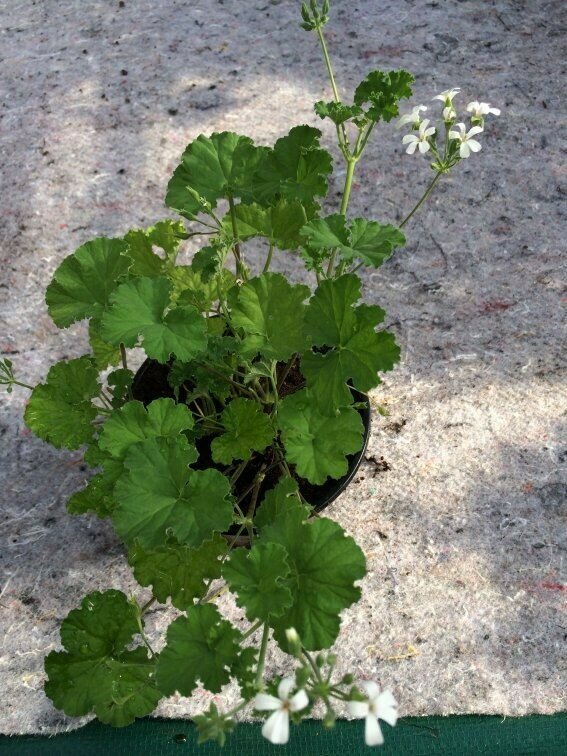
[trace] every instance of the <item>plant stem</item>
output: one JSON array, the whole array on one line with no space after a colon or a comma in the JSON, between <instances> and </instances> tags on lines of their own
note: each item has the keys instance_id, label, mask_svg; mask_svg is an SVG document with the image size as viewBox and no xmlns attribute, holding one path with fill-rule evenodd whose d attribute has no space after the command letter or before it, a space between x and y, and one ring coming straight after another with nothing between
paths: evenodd
<instances>
[{"instance_id":1,"label":"plant stem","mask_svg":"<svg viewBox=\"0 0 567 756\"><path fill-rule=\"evenodd\" d=\"M271 262L273 254L274 246L271 242L269 248L269 249L265 264L262 271L262 274L266 273L269 269Z\"/></svg>"},{"instance_id":2,"label":"plant stem","mask_svg":"<svg viewBox=\"0 0 567 756\"><path fill-rule=\"evenodd\" d=\"M153 597L147 601L140 609L140 614L141 616L146 613L149 609L156 601L155 597Z\"/></svg>"},{"instance_id":3,"label":"plant stem","mask_svg":"<svg viewBox=\"0 0 567 756\"><path fill-rule=\"evenodd\" d=\"M277 385L277 393L279 393L288 374L296 359L296 354L293 354L288 361L285 367L278 380Z\"/></svg>"},{"instance_id":4,"label":"plant stem","mask_svg":"<svg viewBox=\"0 0 567 756\"><path fill-rule=\"evenodd\" d=\"M265 623L260 648L259 657L256 675L256 683L258 687L260 686L262 679L264 669L267 646L269 634L269 627L267 623Z\"/></svg>"},{"instance_id":5,"label":"plant stem","mask_svg":"<svg viewBox=\"0 0 567 756\"><path fill-rule=\"evenodd\" d=\"M200 366L208 372L219 377L237 388L244 393L245 393L254 398L257 398L254 393L237 382L233 380L219 371L202 362L198 362L199 366Z\"/></svg>"},{"instance_id":6,"label":"plant stem","mask_svg":"<svg viewBox=\"0 0 567 756\"><path fill-rule=\"evenodd\" d=\"M126 349L124 343L120 342L120 349L122 365L124 370L128 370L127 359ZM129 401L133 400L133 396L130 383L127 390Z\"/></svg>"},{"instance_id":7,"label":"plant stem","mask_svg":"<svg viewBox=\"0 0 567 756\"><path fill-rule=\"evenodd\" d=\"M244 460L238 467L230 479L230 484L232 488L236 482L247 466L250 460Z\"/></svg>"},{"instance_id":8,"label":"plant stem","mask_svg":"<svg viewBox=\"0 0 567 756\"><path fill-rule=\"evenodd\" d=\"M317 31L329 77L335 102L340 103L340 98L333 72L330 58L323 33L322 28L318 25ZM345 126L343 123L337 131L341 150L346 149L348 150L348 139ZM347 155L343 150L343 154Z\"/></svg>"},{"instance_id":9,"label":"plant stem","mask_svg":"<svg viewBox=\"0 0 567 756\"><path fill-rule=\"evenodd\" d=\"M234 239L234 245L233 249L236 262L236 274L238 278L245 279L244 271L242 263L240 245L238 234L238 229L235 211L235 207L233 197L229 193L228 197L231 220Z\"/></svg>"},{"instance_id":10,"label":"plant stem","mask_svg":"<svg viewBox=\"0 0 567 756\"><path fill-rule=\"evenodd\" d=\"M340 211L341 215L345 215L348 205L357 159L351 157L347 162L347 169ZM326 273L327 279L332 275L336 257L336 248L332 253L327 269Z\"/></svg>"},{"instance_id":11,"label":"plant stem","mask_svg":"<svg viewBox=\"0 0 567 756\"><path fill-rule=\"evenodd\" d=\"M242 635L241 642L251 636L258 629L262 626L263 622L259 620L251 626L252 627Z\"/></svg>"},{"instance_id":12,"label":"plant stem","mask_svg":"<svg viewBox=\"0 0 567 756\"><path fill-rule=\"evenodd\" d=\"M412 210L400 224L399 229L403 228L406 224L425 201L435 186L442 173L441 171L436 173L433 179L428 186L425 191L421 198Z\"/></svg>"}]
</instances>

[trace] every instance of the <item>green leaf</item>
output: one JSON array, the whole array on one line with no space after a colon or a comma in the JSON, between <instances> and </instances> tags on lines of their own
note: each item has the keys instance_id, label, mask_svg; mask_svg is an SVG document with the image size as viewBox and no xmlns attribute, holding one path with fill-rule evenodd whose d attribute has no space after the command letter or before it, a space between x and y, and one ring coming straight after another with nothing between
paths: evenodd
<instances>
[{"instance_id":1,"label":"green leaf","mask_svg":"<svg viewBox=\"0 0 567 756\"><path fill-rule=\"evenodd\" d=\"M329 101L331 102L317 101L314 106L315 112L321 119L330 118L337 126L351 119L363 115L363 110L357 105L347 105L341 102Z\"/></svg>"},{"instance_id":2,"label":"green leaf","mask_svg":"<svg viewBox=\"0 0 567 756\"><path fill-rule=\"evenodd\" d=\"M130 269L130 274L134 276L141 276L154 277L158 276L175 264L181 242L188 237L182 222L169 220L164 220L146 229L137 229L129 231L124 238L128 245L128 255L133 263ZM153 246L163 249L163 258L154 252Z\"/></svg>"},{"instance_id":3,"label":"green leaf","mask_svg":"<svg viewBox=\"0 0 567 756\"><path fill-rule=\"evenodd\" d=\"M171 284L167 279L142 277L122 284L112 296L110 309L103 315L101 332L102 338L112 344L124 343L128 348L137 345L141 336L146 355L163 363L168 362L172 353L179 359L187 361L206 350L206 322L197 309L191 306L175 307L168 310L170 304Z\"/></svg>"},{"instance_id":4,"label":"green leaf","mask_svg":"<svg viewBox=\"0 0 567 756\"><path fill-rule=\"evenodd\" d=\"M265 238L274 246L280 249L296 249L301 241L299 232L307 220L306 212L300 202L281 200L276 205L265 208L257 204L246 205L242 204L236 206L234 211L239 239L243 241L256 236ZM232 220L230 214L226 214L222 222L228 234L232 232Z\"/></svg>"},{"instance_id":5,"label":"green leaf","mask_svg":"<svg viewBox=\"0 0 567 756\"><path fill-rule=\"evenodd\" d=\"M237 658L239 651L240 632L227 621L222 618L215 606L208 604L190 607L186 616L176 619L168 628L165 648L161 653L158 661L156 677L158 687L164 695L173 695L176 691L185 696L190 696L200 681L203 687L215 694L230 680L230 668Z\"/></svg>"},{"instance_id":6,"label":"green leaf","mask_svg":"<svg viewBox=\"0 0 567 756\"><path fill-rule=\"evenodd\" d=\"M24 418L26 424L35 435L58 448L78 449L82 445L92 440L94 432L92 423L98 413L91 400L99 394L98 372L89 357L84 356L67 362L63 361L52 366L47 375L46 383L35 386L25 411Z\"/></svg>"},{"instance_id":7,"label":"green leaf","mask_svg":"<svg viewBox=\"0 0 567 756\"><path fill-rule=\"evenodd\" d=\"M66 651L52 652L46 658L45 667L49 679L45 684L45 691L56 707L70 716L83 716L93 712L104 723L119 727L131 724L136 717L146 716L152 712L161 697L153 681L155 661L148 659L146 648L126 649L139 629L137 620L139 608L129 602L124 594L114 589L103 593L95 592L86 596L79 609L71 611L61 625L61 640Z\"/></svg>"},{"instance_id":8,"label":"green leaf","mask_svg":"<svg viewBox=\"0 0 567 756\"><path fill-rule=\"evenodd\" d=\"M147 551L135 541L128 558L136 579L142 586L153 586L152 591L155 598L162 603L166 603L168 597L171 597L171 604L182 611L193 605L194 599L202 597L207 589L208 581L221 577L221 565L220 558L227 552L228 544L223 537L215 533L211 540L204 541L198 548L190 548L172 541L151 551Z\"/></svg>"},{"instance_id":9,"label":"green leaf","mask_svg":"<svg viewBox=\"0 0 567 756\"><path fill-rule=\"evenodd\" d=\"M358 86L355 91L354 98L355 105L362 106L369 104L370 106L365 115L376 123L381 119L388 122L399 115L398 102L402 99L409 99L412 95L411 85L415 78L408 72L404 70L394 70L387 73L378 70L370 73Z\"/></svg>"},{"instance_id":10,"label":"green leaf","mask_svg":"<svg viewBox=\"0 0 567 756\"><path fill-rule=\"evenodd\" d=\"M325 196L328 190L327 177L332 171L332 158L328 152L320 148L319 143L321 132L317 129L305 125L292 128L288 135L277 140L273 149L266 156L254 178L254 199L264 204L273 202L280 197L290 200L296 200L308 206L318 196Z\"/></svg>"},{"instance_id":11,"label":"green leaf","mask_svg":"<svg viewBox=\"0 0 567 756\"><path fill-rule=\"evenodd\" d=\"M120 362L121 358L120 349L115 345L109 344L102 339L100 335L100 322L96 320L91 319L89 323L89 341L93 355L93 359L96 367L101 371L106 369L109 365L114 366Z\"/></svg>"},{"instance_id":12,"label":"green leaf","mask_svg":"<svg viewBox=\"0 0 567 756\"><path fill-rule=\"evenodd\" d=\"M346 456L360 450L363 438L363 425L359 412L347 406L331 416L322 415L308 390L304 389L287 397L281 402L277 419L288 462L295 464L297 473L315 485L322 485L328 477L338 479L347 473L348 467Z\"/></svg>"},{"instance_id":13,"label":"green leaf","mask_svg":"<svg viewBox=\"0 0 567 756\"><path fill-rule=\"evenodd\" d=\"M220 244L212 244L197 251L192 259L191 266L196 272L200 273L201 279L204 283L208 282L215 276L216 276L224 264L228 251L228 246Z\"/></svg>"},{"instance_id":14,"label":"green leaf","mask_svg":"<svg viewBox=\"0 0 567 756\"><path fill-rule=\"evenodd\" d=\"M232 288L227 295L234 325L243 329L247 335L243 348L245 353L253 355L259 352L267 359L286 360L293 354L304 350L307 345L303 332L303 321L305 309L304 301L309 295L309 287L299 284L291 285L281 273L266 273L250 280L242 286Z\"/></svg>"},{"instance_id":15,"label":"green leaf","mask_svg":"<svg viewBox=\"0 0 567 756\"><path fill-rule=\"evenodd\" d=\"M345 216L340 214L335 214L323 219L316 219L311 221L302 228L301 235L307 241L308 247L317 250L339 249L343 259L349 261L355 258L360 258L367 264L377 268L390 256L395 248L405 244L405 236L394 225L383 225L377 222L366 220L362 218L355 218L347 226Z\"/></svg>"},{"instance_id":16,"label":"green leaf","mask_svg":"<svg viewBox=\"0 0 567 756\"><path fill-rule=\"evenodd\" d=\"M85 243L69 256L58 266L46 291L46 301L49 313L55 324L61 328L67 327L76 321L89 317L99 318L107 306L111 294L126 275L131 262L125 255L128 246L122 239L112 239L101 237Z\"/></svg>"},{"instance_id":17,"label":"green leaf","mask_svg":"<svg viewBox=\"0 0 567 756\"><path fill-rule=\"evenodd\" d=\"M258 658L258 650L252 646L241 648L240 653L232 667L231 671L233 676L237 679L241 690L241 694L246 700L250 700L257 691L256 678L256 674Z\"/></svg>"},{"instance_id":18,"label":"green leaf","mask_svg":"<svg viewBox=\"0 0 567 756\"><path fill-rule=\"evenodd\" d=\"M274 435L274 429L269 416L263 411L262 406L252 399L234 398L223 411L220 419L225 431L222 435L214 439L211 444L213 461L228 465L234 460L249 460L253 451L262 451L272 442Z\"/></svg>"},{"instance_id":19,"label":"green leaf","mask_svg":"<svg viewBox=\"0 0 567 756\"><path fill-rule=\"evenodd\" d=\"M336 523L323 517L306 523L299 507L296 511L278 519L262 531L260 543L278 543L285 548L293 579L288 581L294 601L281 618L271 618L270 623L274 630L274 637L283 649L287 649L285 630L293 626L300 636L303 646L309 650L316 650L330 647L336 639L340 628L340 612L358 600L360 596L360 589L353 584L365 576L365 559L361 550L352 538L345 535L344 530Z\"/></svg>"},{"instance_id":20,"label":"green leaf","mask_svg":"<svg viewBox=\"0 0 567 756\"><path fill-rule=\"evenodd\" d=\"M151 549L163 545L167 536L174 536L179 543L194 547L200 546L204 540L210 539L214 531L224 531L231 525L233 512L229 480L216 469L192 470L187 466L196 460L197 452L182 435L176 438L151 438L130 447L124 463L128 473L117 482L114 492L118 504L113 513L113 521L116 531L127 544L133 544L136 538L144 549Z\"/></svg>"},{"instance_id":21,"label":"green leaf","mask_svg":"<svg viewBox=\"0 0 567 756\"><path fill-rule=\"evenodd\" d=\"M155 437L176 437L183 431L193 428L194 423L192 414L186 405L176 404L171 398L163 398L152 401L146 408L140 401L130 401L112 414L102 427L98 443L99 448L117 459L123 460L133 444Z\"/></svg>"},{"instance_id":22,"label":"green leaf","mask_svg":"<svg viewBox=\"0 0 567 756\"><path fill-rule=\"evenodd\" d=\"M261 530L261 529L274 522L278 517L284 517L291 511L295 511L298 507L302 507L302 515L305 520L308 517L311 511L310 507L302 505L299 495L298 486L296 481L292 477L286 476L280 479L274 488L270 490L266 493L262 503L256 513L254 520L255 526Z\"/></svg>"},{"instance_id":23,"label":"green leaf","mask_svg":"<svg viewBox=\"0 0 567 756\"><path fill-rule=\"evenodd\" d=\"M267 150L261 147L256 147L251 139L231 132L213 133L210 138L202 135L189 144L182 156L182 162L175 171L169 183L165 203L171 208L190 219L195 218L202 208L198 198L203 197L214 209L219 199L229 197L246 197L249 193L252 177Z\"/></svg>"},{"instance_id":24,"label":"green leaf","mask_svg":"<svg viewBox=\"0 0 567 756\"><path fill-rule=\"evenodd\" d=\"M365 392L381 381L376 373L391 370L399 358L400 352L393 335L385 331L376 334L375 326L383 321L385 314L381 307L362 304L356 307L351 306L360 299L360 280L355 274L348 274L335 279L324 281L317 289L307 308L305 319L305 331L314 346L333 347L325 352L308 352L302 355L301 369L321 411L332 414L336 408L351 404L352 396L346 382L350 379L356 389Z\"/></svg>"},{"instance_id":25,"label":"green leaf","mask_svg":"<svg viewBox=\"0 0 567 756\"><path fill-rule=\"evenodd\" d=\"M120 368L109 373L107 382L112 394L112 407L117 408L122 407L126 401L134 378L134 373L130 370L126 368Z\"/></svg>"},{"instance_id":26,"label":"green leaf","mask_svg":"<svg viewBox=\"0 0 567 756\"><path fill-rule=\"evenodd\" d=\"M269 617L275 618L281 616L292 603L292 594L284 583L290 574L286 548L276 543L260 543L253 546L251 550L241 549L233 551L229 560L223 567L223 576L233 592L237 593L237 604L246 610L246 615L251 622L257 619L267 622Z\"/></svg>"},{"instance_id":27,"label":"green leaf","mask_svg":"<svg viewBox=\"0 0 567 756\"><path fill-rule=\"evenodd\" d=\"M71 515L76 515L94 512L99 518L103 519L110 516L116 504L113 494L114 486L124 469L121 464L107 464L104 471L91 478L85 488L73 494L67 503L67 509Z\"/></svg>"},{"instance_id":28,"label":"green leaf","mask_svg":"<svg viewBox=\"0 0 567 756\"><path fill-rule=\"evenodd\" d=\"M213 309L213 304L219 300L219 290L224 296L235 281L235 276L226 268L220 269L214 278L205 275L204 279L202 273L191 266L180 266L173 267L168 276L173 283L172 299L178 305L191 305L201 312L207 312Z\"/></svg>"}]
</instances>

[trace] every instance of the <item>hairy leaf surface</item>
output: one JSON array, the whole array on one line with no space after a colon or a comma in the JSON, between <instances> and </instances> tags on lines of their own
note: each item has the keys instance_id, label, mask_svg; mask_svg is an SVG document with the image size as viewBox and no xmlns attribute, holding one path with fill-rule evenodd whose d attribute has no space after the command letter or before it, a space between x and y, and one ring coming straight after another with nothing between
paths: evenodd
<instances>
[{"instance_id":1,"label":"hairy leaf surface","mask_svg":"<svg viewBox=\"0 0 567 756\"><path fill-rule=\"evenodd\" d=\"M182 435L176 438L151 438L130 447L124 462L128 473L117 482L113 493L118 503L112 516L116 531L127 544L133 544L136 538L144 549L152 549L164 544L167 536L172 535L179 542L191 547L199 547L203 541L211 538L214 531L225 531L232 522L232 507L229 480L216 469L192 470L187 466L196 460L197 452Z\"/></svg>"},{"instance_id":2,"label":"hairy leaf surface","mask_svg":"<svg viewBox=\"0 0 567 756\"><path fill-rule=\"evenodd\" d=\"M357 451L362 447L363 425L359 414L354 408L344 407L335 414L328 416L321 413L308 390L304 389L287 397L281 402L277 420L288 461L294 464L299 475L316 485L322 485L328 477L337 479L345 475L348 469L346 456Z\"/></svg>"},{"instance_id":3,"label":"hairy leaf surface","mask_svg":"<svg viewBox=\"0 0 567 756\"><path fill-rule=\"evenodd\" d=\"M303 323L305 308L304 302L309 295L309 287L298 284L292 286L281 273L266 273L260 276L253 278L241 287L233 287L228 294L228 300L231 311L233 323L244 330L248 335L243 345L245 353L252 355L258 352L269 359L286 360L293 354L304 350L308 344L303 334Z\"/></svg>"},{"instance_id":4,"label":"hairy leaf surface","mask_svg":"<svg viewBox=\"0 0 567 756\"><path fill-rule=\"evenodd\" d=\"M58 448L78 449L82 445L92 440L94 431L92 423L97 415L97 409L91 402L99 393L98 373L90 357L81 358L60 362L50 367L45 384L40 384L34 388L24 414L24 420L34 434Z\"/></svg>"},{"instance_id":5,"label":"hairy leaf surface","mask_svg":"<svg viewBox=\"0 0 567 756\"><path fill-rule=\"evenodd\" d=\"M365 113L366 117L373 121L383 120L388 122L399 115L399 109L398 104L400 99L409 99L412 95L411 85L415 78L408 72L404 70L395 70L388 72L377 70L370 73L358 86L355 91L354 98L355 105L362 106L367 105L369 106Z\"/></svg>"},{"instance_id":6,"label":"hairy leaf surface","mask_svg":"<svg viewBox=\"0 0 567 756\"><path fill-rule=\"evenodd\" d=\"M61 638L65 651L49 653L44 666L48 677L44 691L57 707L70 716L82 716L94 712L102 722L120 727L131 724L135 718L145 716L152 712L161 697L153 681L155 662L149 659L145 648L139 647L133 650L126 650L134 635L139 632L136 607L129 603L125 595L117 590L109 590L103 593L95 592L86 596L79 609L71 611L61 625Z\"/></svg>"},{"instance_id":7,"label":"hairy leaf surface","mask_svg":"<svg viewBox=\"0 0 567 756\"><path fill-rule=\"evenodd\" d=\"M275 618L281 616L292 603L292 593L283 583L290 574L290 567L288 563L286 549L278 543L258 543L249 550L242 548L232 552L229 561L223 565L223 576L233 592L237 593L237 604L245 609L249 621L259 619L266 623L270 617Z\"/></svg>"},{"instance_id":8,"label":"hairy leaf surface","mask_svg":"<svg viewBox=\"0 0 567 756\"><path fill-rule=\"evenodd\" d=\"M54 273L53 278L46 291L46 301L49 313L56 325L62 328L67 327L76 321L89 317L99 318L108 305L111 294L126 276L131 262L125 254L129 248L124 240L101 237L88 242L80 247L71 255L64 259Z\"/></svg>"},{"instance_id":9,"label":"hairy leaf surface","mask_svg":"<svg viewBox=\"0 0 567 756\"><path fill-rule=\"evenodd\" d=\"M158 687L164 695L171 695L176 692L189 697L200 682L209 692L216 693L230 680L230 669L238 657L241 634L231 623L221 617L216 607L210 604L191 606L187 612L187 616L176 619L168 628L165 648L162 652L158 661L156 678Z\"/></svg>"},{"instance_id":10,"label":"hairy leaf surface","mask_svg":"<svg viewBox=\"0 0 567 756\"><path fill-rule=\"evenodd\" d=\"M234 459L241 460L246 460L251 457L253 451L262 451L273 441L274 431L270 418L255 400L243 398L234 398L223 411L221 417L221 422L225 430L223 434L213 439L211 445L213 461L228 464Z\"/></svg>"},{"instance_id":11,"label":"hairy leaf surface","mask_svg":"<svg viewBox=\"0 0 567 756\"><path fill-rule=\"evenodd\" d=\"M187 361L206 350L206 325L205 320L195 307L189 305L169 309L172 284L167 279L142 277L122 284L111 297L111 305L108 311L103 315L101 333L102 337L112 344L124 343L128 348L137 345L141 337L146 355L163 363L168 362L172 353L179 359Z\"/></svg>"}]
</instances>

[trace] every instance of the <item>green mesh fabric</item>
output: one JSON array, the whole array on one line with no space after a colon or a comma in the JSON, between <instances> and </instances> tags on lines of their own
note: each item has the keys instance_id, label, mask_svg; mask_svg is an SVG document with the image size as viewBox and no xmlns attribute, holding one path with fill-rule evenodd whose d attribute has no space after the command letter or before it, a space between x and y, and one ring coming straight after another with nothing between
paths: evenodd
<instances>
[{"instance_id":1,"label":"green mesh fabric","mask_svg":"<svg viewBox=\"0 0 567 756\"><path fill-rule=\"evenodd\" d=\"M27 756L153 756L179 756L220 754L228 756L349 756L374 753L382 755L427 756L434 754L461 756L484 754L492 756L539 756L543 754L567 755L567 712L551 716L532 716L510 719L491 716L465 716L409 718L400 721L394 729L383 726L386 742L383 747L371 750L364 745L363 722L340 721L333 730L325 730L319 721L309 721L292 730L290 741L287 746L273 746L262 738L259 725L241 724L230 737L223 749L210 743L197 747L195 729L188 721L148 719L141 720L129 727L117 730L93 722L79 730L53 737L39 736L0 737L0 751L2 755L19 754Z\"/></svg>"}]
</instances>

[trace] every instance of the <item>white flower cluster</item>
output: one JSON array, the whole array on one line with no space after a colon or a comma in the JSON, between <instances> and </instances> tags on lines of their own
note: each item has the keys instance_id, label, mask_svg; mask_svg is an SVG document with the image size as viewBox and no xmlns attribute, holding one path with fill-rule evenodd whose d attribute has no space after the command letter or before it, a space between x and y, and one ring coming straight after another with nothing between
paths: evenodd
<instances>
[{"instance_id":1,"label":"white flower cluster","mask_svg":"<svg viewBox=\"0 0 567 756\"><path fill-rule=\"evenodd\" d=\"M257 694L254 703L254 709L261 711L272 711L262 728L262 735L274 744L284 744L288 742L289 736L289 724L290 714L305 709L309 703L307 693L303 690L299 690L291 697L291 693L295 685L295 680L291 676L282 679L278 686L277 697L269 694L261 693ZM393 727L396 723L398 716L396 700L390 691L381 691L379 685L373 681L366 681L359 684L366 696L366 700L348 702L348 712L352 717L365 719L365 741L368 746L380 745L385 741L378 720L381 719Z\"/></svg>"},{"instance_id":2,"label":"white flower cluster","mask_svg":"<svg viewBox=\"0 0 567 756\"><path fill-rule=\"evenodd\" d=\"M472 152L477 152L481 150L481 145L474 137L484 131L484 119L488 114L500 116L500 109L491 107L489 103L474 101L470 102L466 108L471 120L471 128L467 130L467 126L463 122L455 123L457 119L457 112L453 104L454 97L460 92L460 88L453 88L436 95L432 100L439 100L444 104L443 119L446 131L447 141L456 140L458 145L459 158L468 158ZM427 110L427 106L419 105L413 108L410 113L404 115L398 120L397 128L411 124L412 131L417 132L408 134L403 137L402 143L407 146L406 152L413 155L417 148L422 155L433 149L438 160L440 159L436 149L434 136L437 132L437 128L429 125L430 119L422 119L421 112Z\"/></svg>"}]
</instances>

